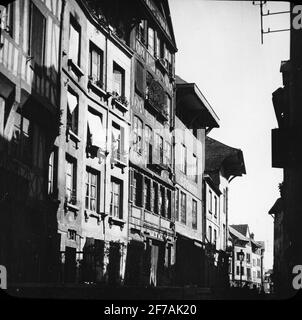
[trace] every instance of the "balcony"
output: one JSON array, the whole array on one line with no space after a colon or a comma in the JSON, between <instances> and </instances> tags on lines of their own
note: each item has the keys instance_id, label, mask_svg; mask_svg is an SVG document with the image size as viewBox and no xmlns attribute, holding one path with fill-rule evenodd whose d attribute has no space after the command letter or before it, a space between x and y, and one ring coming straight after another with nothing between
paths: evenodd
<instances>
[{"instance_id":1,"label":"balcony","mask_svg":"<svg viewBox=\"0 0 302 320\"><path fill-rule=\"evenodd\" d=\"M157 104L152 100L147 97L147 98L145 101L145 106L151 110L156 116L160 121L164 121L164 122L168 121L169 117L168 113L166 109L166 105Z\"/></svg>"}]
</instances>

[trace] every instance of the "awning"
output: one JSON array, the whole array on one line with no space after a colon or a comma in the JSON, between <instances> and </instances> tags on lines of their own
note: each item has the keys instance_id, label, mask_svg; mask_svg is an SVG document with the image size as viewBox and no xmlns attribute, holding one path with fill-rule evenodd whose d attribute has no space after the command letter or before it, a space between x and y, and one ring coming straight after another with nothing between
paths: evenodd
<instances>
[{"instance_id":1,"label":"awning","mask_svg":"<svg viewBox=\"0 0 302 320\"><path fill-rule=\"evenodd\" d=\"M6 99L9 97L13 90L14 90L15 86L12 82L5 77L4 76L0 76L0 96L1 96Z\"/></svg>"},{"instance_id":2,"label":"awning","mask_svg":"<svg viewBox=\"0 0 302 320\"><path fill-rule=\"evenodd\" d=\"M67 102L68 108L71 114L72 114L76 107L77 107L78 103L78 97L70 92L69 90L67 93Z\"/></svg>"},{"instance_id":3,"label":"awning","mask_svg":"<svg viewBox=\"0 0 302 320\"><path fill-rule=\"evenodd\" d=\"M100 148L105 149L106 147L106 133L102 123L101 117L97 115L90 112L88 112L88 125L89 131L91 135L91 144Z\"/></svg>"}]
</instances>

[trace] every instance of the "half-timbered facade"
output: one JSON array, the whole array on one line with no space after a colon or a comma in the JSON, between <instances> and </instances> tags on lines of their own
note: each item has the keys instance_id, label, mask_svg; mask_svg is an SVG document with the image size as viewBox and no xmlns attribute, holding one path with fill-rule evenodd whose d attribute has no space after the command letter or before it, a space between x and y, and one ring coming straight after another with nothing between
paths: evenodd
<instances>
[{"instance_id":1,"label":"half-timbered facade","mask_svg":"<svg viewBox=\"0 0 302 320\"><path fill-rule=\"evenodd\" d=\"M56 211L57 202L52 201L47 195L47 161L55 138L59 133L60 118L59 97L60 89L59 85L60 61L59 57L60 41L60 29L62 6L62 0L47 1L24 0L15 1L1 7L0 64L0 134L1 141L0 174L1 231L0 236L0 263L6 266L9 274L9 282L29 281L48 281L55 278L57 263L55 248L57 244Z\"/></svg>"}]
</instances>

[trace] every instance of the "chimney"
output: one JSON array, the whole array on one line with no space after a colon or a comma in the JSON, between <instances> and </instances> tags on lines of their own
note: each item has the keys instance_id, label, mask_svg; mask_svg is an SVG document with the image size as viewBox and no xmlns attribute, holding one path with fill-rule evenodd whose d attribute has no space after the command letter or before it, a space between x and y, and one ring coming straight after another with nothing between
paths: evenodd
<instances>
[{"instance_id":1,"label":"chimney","mask_svg":"<svg viewBox=\"0 0 302 320\"><path fill-rule=\"evenodd\" d=\"M250 238L254 240L254 233L251 233L250 236Z\"/></svg>"}]
</instances>

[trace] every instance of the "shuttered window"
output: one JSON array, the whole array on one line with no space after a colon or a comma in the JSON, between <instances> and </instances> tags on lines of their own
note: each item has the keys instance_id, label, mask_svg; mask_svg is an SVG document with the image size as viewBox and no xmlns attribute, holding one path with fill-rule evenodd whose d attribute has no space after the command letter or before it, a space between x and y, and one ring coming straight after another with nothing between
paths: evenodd
<instances>
[{"instance_id":1,"label":"shuttered window","mask_svg":"<svg viewBox=\"0 0 302 320\"><path fill-rule=\"evenodd\" d=\"M30 22L30 26L29 49L29 54L32 59L37 65L42 66L44 65L45 38L46 19L37 7L31 2L30 11L31 17Z\"/></svg>"}]
</instances>

